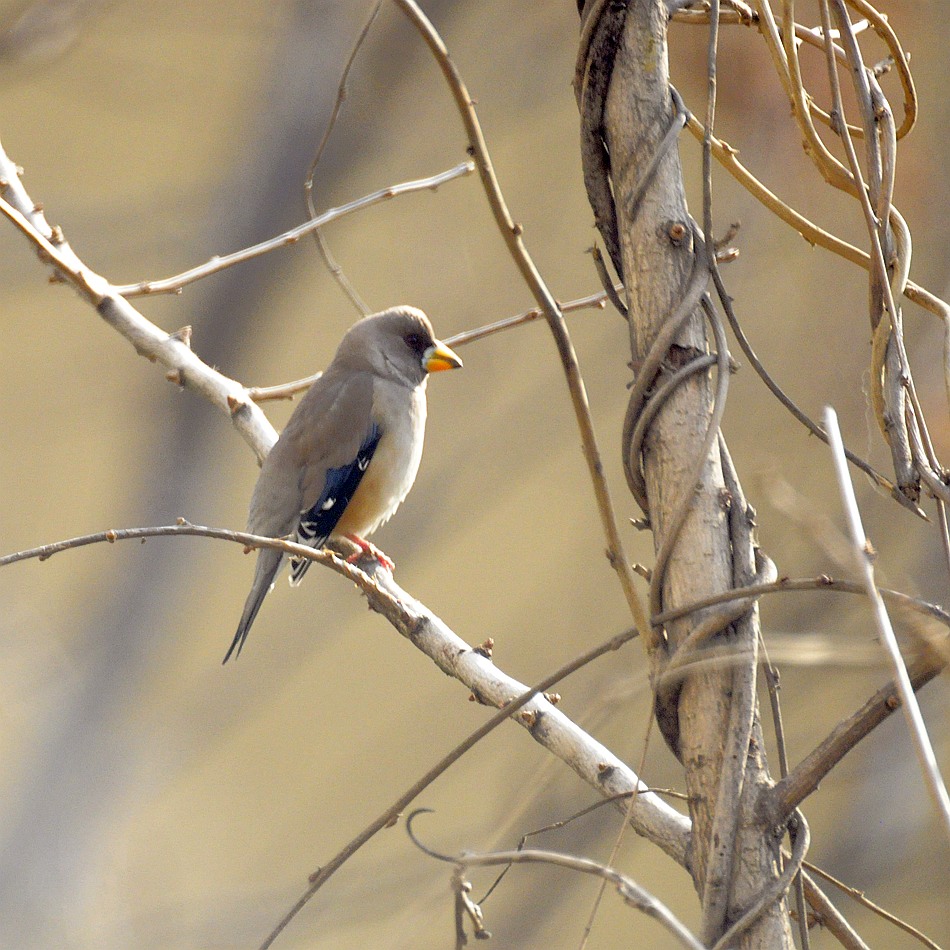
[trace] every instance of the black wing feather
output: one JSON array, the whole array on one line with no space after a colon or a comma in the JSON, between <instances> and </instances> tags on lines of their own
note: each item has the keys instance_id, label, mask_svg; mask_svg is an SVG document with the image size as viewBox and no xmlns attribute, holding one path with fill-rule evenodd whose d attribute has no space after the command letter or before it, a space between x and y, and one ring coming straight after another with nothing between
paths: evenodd
<instances>
[{"instance_id":1,"label":"black wing feather","mask_svg":"<svg viewBox=\"0 0 950 950\"><path fill-rule=\"evenodd\" d=\"M360 446L355 458L345 465L328 469L324 488L316 502L307 510L302 512L297 531L297 538L300 543L316 548L323 547L356 491L380 441L381 433L379 426L375 422ZM298 583L311 564L310 559L292 558L290 562L292 574L291 579L294 584Z\"/></svg>"}]
</instances>

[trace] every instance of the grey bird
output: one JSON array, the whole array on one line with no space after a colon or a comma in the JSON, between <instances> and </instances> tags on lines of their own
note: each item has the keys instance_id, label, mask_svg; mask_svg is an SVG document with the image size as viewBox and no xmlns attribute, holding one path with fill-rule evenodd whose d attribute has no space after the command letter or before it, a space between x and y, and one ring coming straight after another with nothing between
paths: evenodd
<instances>
[{"instance_id":1,"label":"grey bird","mask_svg":"<svg viewBox=\"0 0 950 950\"><path fill-rule=\"evenodd\" d=\"M461 359L448 347L437 340L426 314L414 307L400 306L360 319L345 334L330 365L302 399L263 464L251 499L248 532L269 537L293 537L297 542L317 548L342 537L359 547L355 558L368 551L391 570L393 562L364 539L392 516L413 486L422 455L426 412L426 385L428 373L462 367ZM235 636L223 662L240 653L253 622L285 559L282 552L261 548L252 585ZM310 560L291 558L291 584L297 585L309 566Z\"/></svg>"}]
</instances>

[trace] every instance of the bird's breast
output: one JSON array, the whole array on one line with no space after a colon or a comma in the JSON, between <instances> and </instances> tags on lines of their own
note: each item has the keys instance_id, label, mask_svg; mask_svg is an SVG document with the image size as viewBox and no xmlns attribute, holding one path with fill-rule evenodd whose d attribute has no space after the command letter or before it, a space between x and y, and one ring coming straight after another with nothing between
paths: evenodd
<instances>
[{"instance_id":1,"label":"bird's breast","mask_svg":"<svg viewBox=\"0 0 950 950\"><path fill-rule=\"evenodd\" d=\"M426 411L425 393L422 387L409 391L402 387L393 391L380 385L373 399L373 416L381 430L380 441L359 485L332 534L369 535L389 519L407 495L415 479L422 456Z\"/></svg>"}]
</instances>

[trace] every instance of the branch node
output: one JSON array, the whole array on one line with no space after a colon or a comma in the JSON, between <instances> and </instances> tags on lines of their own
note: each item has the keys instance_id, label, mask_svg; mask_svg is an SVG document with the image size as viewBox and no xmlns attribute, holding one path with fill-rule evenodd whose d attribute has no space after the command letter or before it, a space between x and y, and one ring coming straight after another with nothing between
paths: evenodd
<instances>
[{"instance_id":1,"label":"branch node","mask_svg":"<svg viewBox=\"0 0 950 950\"><path fill-rule=\"evenodd\" d=\"M674 247L678 247L682 246L689 231L686 225L681 222L674 222L669 225L667 233L671 243Z\"/></svg>"}]
</instances>

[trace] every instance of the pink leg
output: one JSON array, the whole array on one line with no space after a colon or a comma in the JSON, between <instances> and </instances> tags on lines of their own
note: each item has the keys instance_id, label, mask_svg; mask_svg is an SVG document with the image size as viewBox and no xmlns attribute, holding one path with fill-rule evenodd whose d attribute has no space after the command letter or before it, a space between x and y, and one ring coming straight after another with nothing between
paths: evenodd
<instances>
[{"instance_id":1,"label":"pink leg","mask_svg":"<svg viewBox=\"0 0 950 950\"><path fill-rule=\"evenodd\" d=\"M375 558L379 564L391 572L393 572L395 567L394 562L383 552L373 544L356 535L350 534L343 535L358 547L358 551L351 555L346 559L348 563L355 563L367 554Z\"/></svg>"}]
</instances>

